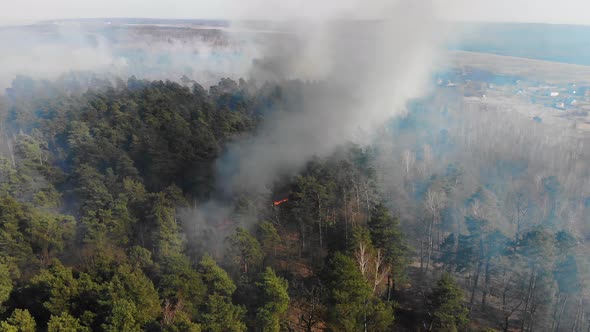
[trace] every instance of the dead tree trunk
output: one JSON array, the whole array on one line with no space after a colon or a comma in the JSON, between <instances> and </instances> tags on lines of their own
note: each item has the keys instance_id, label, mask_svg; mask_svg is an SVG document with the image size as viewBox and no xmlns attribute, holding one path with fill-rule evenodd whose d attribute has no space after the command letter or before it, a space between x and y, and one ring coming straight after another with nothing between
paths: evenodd
<instances>
[{"instance_id":1,"label":"dead tree trunk","mask_svg":"<svg viewBox=\"0 0 590 332\"><path fill-rule=\"evenodd\" d=\"M482 310L485 308L487 296L488 295L490 279L490 260L489 257L486 261L485 271L484 284L482 296L482 303L481 301Z\"/></svg>"},{"instance_id":2,"label":"dead tree trunk","mask_svg":"<svg viewBox=\"0 0 590 332\"><path fill-rule=\"evenodd\" d=\"M322 209L321 200L318 192L317 196L318 202L318 215L319 235L319 246L320 258L323 247L322 238Z\"/></svg>"},{"instance_id":3,"label":"dead tree trunk","mask_svg":"<svg viewBox=\"0 0 590 332\"><path fill-rule=\"evenodd\" d=\"M562 306L559 313L557 322L556 331L559 331L560 326L563 313L565 309L568 299L568 295L566 295L563 302Z\"/></svg>"},{"instance_id":4,"label":"dead tree trunk","mask_svg":"<svg viewBox=\"0 0 590 332\"><path fill-rule=\"evenodd\" d=\"M523 315L521 323L521 332L524 332L525 326L525 324L527 320L528 311L533 289L534 289L534 285L536 277L535 274L536 274L535 267L531 268L531 274L528 287L527 292L525 299L525 305L523 313Z\"/></svg>"},{"instance_id":5,"label":"dead tree trunk","mask_svg":"<svg viewBox=\"0 0 590 332\"><path fill-rule=\"evenodd\" d=\"M575 318L571 329L572 332L576 331L578 324L581 318L582 309L583 301L583 296L579 296L579 300L577 305Z\"/></svg>"},{"instance_id":6,"label":"dead tree trunk","mask_svg":"<svg viewBox=\"0 0 590 332\"><path fill-rule=\"evenodd\" d=\"M348 217L347 198L347 193L345 188L343 191L344 215L345 229L345 245L348 246Z\"/></svg>"},{"instance_id":7,"label":"dead tree trunk","mask_svg":"<svg viewBox=\"0 0 590 332\"><path fill-rule=\"evenodd\" d=\"M424 240L421 236L420 241L420 271L423 272L424 266L424 251Z\"/></svg>"},{"instance_id":8,"label":"dead tree trunk","mask_svg":"<svg viewBox=\"0 0 590 332\"><path fill-rule=\"evenodd\" d=\"M478 264L476 271L475 277L471 292L470 301L469 313L471 314L473 307L475 297L475 293L477 288L480 275L481 268L483 264L482 264L481 260Z\"/></svg>"},{"instance_id":9,"label":"dead tree trunk","mask_svg":"<svg viewBox=\"0 0 590 332\"><path fill-rule=\"evenodd\" d=\"M429 269L433 244L432 229L434 221L434 216L433 219L429 224L428 230L427 245L427 252L426 271L430 270Z\"/></svg>"}]
</instances>

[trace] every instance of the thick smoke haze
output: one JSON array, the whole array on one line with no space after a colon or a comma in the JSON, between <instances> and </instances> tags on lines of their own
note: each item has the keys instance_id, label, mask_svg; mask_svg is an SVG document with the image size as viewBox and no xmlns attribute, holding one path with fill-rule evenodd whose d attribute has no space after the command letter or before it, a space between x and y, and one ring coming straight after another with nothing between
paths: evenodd
<instances>
[{"instance_id":1,"label":"thick smoke haze","mask_svg":"<svg viewBox=\"0 0 590 332\"><path fill-rule=\"evenodd\" d=\"M37 79L53 80L68 72L85 72L107 79L134 75L141 79L168 79L178 81L184 76L206 86L215 84L222 77L253 79L258 82L293 80L314 81L314 85L301 85L301 104L293 109L275 109L263 122L254 136L232 143L218 163L219 192L228 193L244 191L262 193L280 176L294 174L314 156L327 156L340 145L349 141L364 143L370 142L375 131L391 118L404 113L407 101L428 94L432 71L442 62L440 48L447 40L450 31L432 2L399 1L395 2L349 0L328 10L292 4L279 8L271 1L256 1L230 8L245 20L235 20L229 25L216 26L186 33L170 29L170 35L163 35L142 24L125 24L121 27L110 26L111 21L99 20L82 23L67 21L0 30L0 44L7 46L0 69L0 87L7 88L16 75L27 75ZM275 19L260 29L247 20L253 13Z\"/></svg>"},{"instance_id":2,"label":"thick smoke haze","mask_svg":"<svg viewBox=\"0 0 590 332\"><path fill-rule=\"evenodd\" d=\"M3 45L3 56L0 65L0 90L10 87L12 80L18 75L25 75L37 79L53 81L68 73L86 73L108 79L125 78L133 75L140 79L180 81L183 75L206 86L216 84L220 78L227 77L237 78L246 76L251 68L252 60L260 55L250 35L246 33L227 33L219 29L208 28L196 31L190 29L178 30L177 34L165 35L144 25L125 24L118 26L111 26L108 19L80 23L73 21L0 28L0 45Z\"/></svg>"},{"instance_id":3,"label":"thick smoke haze","mask_svg":"<svg viewBox=\"0 0 590 332\"><path fill-rule=\"evenodd\" d=\"M267 114L254 135L241 138L230 145L217 162L218 197L224 197L221 201L209 201L185 212L186 226L194 236L223 237L223 231L210 232L210 222L237 218L234 209L223 201L229 197L235 198L246 192L250 197L267 200L273 184L298 172L314 157L327 157L348 142L368 144L377 138L376 134L390 119L405 114L408 101L427 95L430 91L433 71L444 63L441 49L452 31L444 23L439 21L430 3L399 2L393 5L382 2L362 3L354 0L354 10L333 11L321 18L301 20L297 18L314 16L305 12L314 8L297 8L273 22L272 31L283 32L279 37L257 44L257 57L247 77L255 82L276 81L281 87L298 96L297 102L284 105L285 109L273 109ZM237 21L231 27L240 30L252 30L252 21ZM271 6L259 1L259 6L250 7L246 12L259 10L266 13ZM359 13L379 13L374 20L357 20ZM253 225L254 221L240 214L239 223L243 225ZM221 253L222 247L213 249ZM221 241L209 241L220 245Z\"/></svg>"},{"instance_id":4,"label":"thick smoke haze","mask_svg":"<svg viewBox=\"0 0 590 332\"><path fill-rule=\"evenodd\" d=\"M428 94L431 74L442 55L438 50L445 40L445 25L437 19L432 7L426 3L421 4L405 2L389 5L373 2L370 9L381 16L379 20L350 23L357 15L335 14L322 21L293 21L295 41L287 47L276 47L263 51L266 60L275 62L267 72L256 73L264 77L319 81L314 87L302 90L302 104L296 111L276 110L262 126L255 137L234 144L220 163L225 188L262 191L275 180L278 175L293 174L313 156L326 156L341 144L350 141L368 142L373 132L391 118L404 113L407 101ZM360 12L367 13L367 5L358 3Z\"/></svg>"},{"instance_id":5,"label":"thick smoke haze","mask_svg":"<svg viewBox=\"0 0 590 332\"><path fill-rule=\"evenodd\" d=\"M114 57L111 48L103 38L94 38L93 43L86 39L78 27L63 27L59 28L51 26L48 31L38 32L32 29L6 28L0 30L0 45L2 45L2 61L0 61L0 88L3 90L8 87L17 75L27 75L39 79L54 80L64 73L72 71L77 72L87 71L98 72L119 72L127 66L126 60Z\"/></svg>"}]
</instances>

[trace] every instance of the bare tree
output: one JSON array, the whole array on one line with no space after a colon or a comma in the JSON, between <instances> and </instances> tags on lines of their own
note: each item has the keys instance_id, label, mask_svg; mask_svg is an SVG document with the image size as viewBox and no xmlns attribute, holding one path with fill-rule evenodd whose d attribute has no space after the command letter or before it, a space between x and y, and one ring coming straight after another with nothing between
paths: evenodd
<instances>
[{"instance_id":1,"label":"bare tree","mask_svg":"<svg viewBox=\"0 0 590 332\"><path fill-rule=\"evenodd\" d=\"M298 325L306 332L319 331L322 329L315 327L322 322L326 313L326 308L323 302L326 295L326 289L319 279L314 279L309 282L295 282L293 286L294 290L298 290L300 295L293 304L296 307L300 310Z\"/></svg>"},{"instance_id":2,"label":"bare tree","mask_svg":"<svg viewBox=\"0 0 590 332\"><path fill-rule=\"evenodd\" d=\"M373 294L382 294L383 288L381 287L389 274L391 268L385 264L384 258L380 248L375 249L368 242L361 240L358 243L355 253L357 264L361 273L367 282L372 288Z\"/></svg>"},{"instance_id":3,"label":"bare tree","mask_svg":"<svg viewBox=\"0 0 590 332\"><path fill-rule=\"evenodd\" d=\"M378 293L379 286L382 284L386 277L390 275L390 267L386 266L384 262L384 259L382 254L381 249L377 249L373 259L373 292L374 294Z\"/></svg>"},{"instance_id":4,"label":"bare tree","mask_svg":"<svg viewBox=\"0 0 590 332\"><path fill-rule=\"evenodd\" d=\"M370 252L369 254L368 244L364 241L359 241L357 248L355 252L355 258L356 258L359 269L364 277L367 278L368 274L369 274L368 269L369 271Z\"/></svg>"},{"instance_id":5,"label":"bare tree","mask_svg":"<svg viewBox=\"0 0 590 332\"><path fill-rule=\"evenodd\" d=\"M427 229L427 251L426 270L428 271L430 264L432 254L433 246L433 227L440 222L440 212L444 207L446 203L447 199L446 194L442 191L438 191L430 188L426 195L425 202L425 206L429 213L431 218L428 224Z\"/></svg>"},{"instance_id":6,"label":"bare tree","mask_svg":"<svg viewBox=\"0 0 590 332\"><path fill-rule=\"evenodd\" d=\"M405 174L406 178L409 178L410 172L413 168L416 160L416 156L414 152L413 152L408 149L407 149L403 151L403 162L405 169Z\"/></svg>"}]
</instances>

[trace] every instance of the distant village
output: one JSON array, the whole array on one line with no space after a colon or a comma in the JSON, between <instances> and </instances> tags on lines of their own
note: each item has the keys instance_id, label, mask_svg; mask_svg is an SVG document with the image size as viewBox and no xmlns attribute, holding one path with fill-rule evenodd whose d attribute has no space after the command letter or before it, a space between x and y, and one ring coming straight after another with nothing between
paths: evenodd
<instances>
[{"instance_id":1,"label":"distant village","mask_svg":"<svg viewBox=\"0 0 590 332\"><path fill-rule=\"evenodd\" d=\"M555 116L564 117L574 120L581 125L590 129L590 83L579 83L573 82L569 83L553 84L528 80L523 78L499 75L477 69L471 70L458 70L437 75L436 83L439 88L457 90L465 97L472 97L484 99L496 96L517 98L522 101L527 101L534 105L540 106L544 109L555 109ZM544 120L539 116L535 116L531 119L539 123Z\"/></svg>"}]
</instances>

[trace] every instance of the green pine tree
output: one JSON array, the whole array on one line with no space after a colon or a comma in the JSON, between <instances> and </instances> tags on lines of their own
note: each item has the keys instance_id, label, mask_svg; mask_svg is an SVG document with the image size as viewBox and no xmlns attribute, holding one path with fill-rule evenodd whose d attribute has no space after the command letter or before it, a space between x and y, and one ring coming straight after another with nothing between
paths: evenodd
<instances>
[{"instance_id":1,"label":"green pine tree","mask_svg":"<svg viewBox=\"0 0 590 332\"><path fill-rule=\"evenodd\" d=\"M430 330L434 329L438 331L456 331L468 321L468 309L464 306L463 301L464 294L451 275L446 272L437 283L430 297L433 308L433 319Z\"/></svg>"},{"instance_id":2,"label":"green pine tree","mask_svg":"<svg viewBox=\"0 0 590 332\"><path fill-rule=\"evenodd\" d=\"M261 294L261 304L257 310L256 317L257 325L260 331L269 332L276 332L280 331L280 325L288 308L290 300L288 293L288 283L285 279L278 277L270 267L269 266L261 276L261 281L257 285Z\"/></svg>"}]
</instances>

